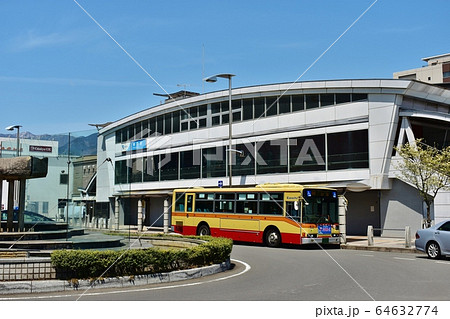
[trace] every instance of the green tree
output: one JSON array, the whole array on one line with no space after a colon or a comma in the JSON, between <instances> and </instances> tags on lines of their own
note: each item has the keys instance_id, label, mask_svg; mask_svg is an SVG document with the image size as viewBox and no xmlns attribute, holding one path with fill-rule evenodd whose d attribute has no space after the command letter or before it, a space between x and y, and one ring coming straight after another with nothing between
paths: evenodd
<instances>
[{"instance_id":1,"label":"green tree","mask_svg":"<svg viewBox=\"0 0 450 319\"><path fill-rule=\"evenodd\" d=\"M395 149L402 158L395 167L399 172L398 177L407 183L414 185L417 189L421 198L425 202L427 209L427 215L426 219L428 227L431 225L431 206L439 190L450 190L450 145L441 150L422 143L421 139L417 139L414 144L408 143Z\"/></svg>"}]
</instances>

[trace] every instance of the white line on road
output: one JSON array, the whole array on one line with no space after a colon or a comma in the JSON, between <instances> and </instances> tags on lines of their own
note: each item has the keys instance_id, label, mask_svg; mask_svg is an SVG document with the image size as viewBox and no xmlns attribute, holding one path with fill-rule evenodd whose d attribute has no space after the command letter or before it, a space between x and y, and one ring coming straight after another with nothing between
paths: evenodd
<instances>
[{"instance_id":1,"label":"white line on road","mask_svg":"<svg viewBox=\"0 0 450 319\"><path fill-rule=\"evenodd\" d=\"M169 289L183 287L195 286L229 279L242 275L250 270L251 266L244 262L239 260L231 259L234 262L240 263L244 265L245 269L239 273L224 277L210 280L201 282L191 283L187 283L176 285L157 287L142 288L121 290L105 292L93 292L84 294L83 296L93 296L100 295L115 294L135 292L149 291L158 290ZM72 297L76 297L76 294L64 294L66 295L43 296L36 296L18 297L4 298L0 298L0 301L13 300L20 300L25 299L29 300L34 299L43 299Z\"/></svg>"},{"instance_id":2,"label":"white line on road","mask_svg":"<svg viewBox=\"0 0 450 319\"><path fill-rule=\"evenodd\" d=\"M400 260L415 261L417 259L409 258L396 257L392 257L395 259Z\"/></svg>"}]
</instances>

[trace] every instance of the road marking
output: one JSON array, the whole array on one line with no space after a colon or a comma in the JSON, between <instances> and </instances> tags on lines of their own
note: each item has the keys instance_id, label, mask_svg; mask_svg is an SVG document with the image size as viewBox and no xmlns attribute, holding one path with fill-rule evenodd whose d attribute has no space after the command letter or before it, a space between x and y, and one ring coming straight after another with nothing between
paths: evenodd
<instances>
[{"instance_id":1,"label":"road marking","mask_svg":"<svg viewBox=\"0 0 450 319\"><path fill-rule=\"evenodd\" d=\"M159 290L168 289L201 285L208 283L211 283L229 279L242 275L247 272L251 269L250 265L244 262L239 260L231 259L231 261L243 264L245 267L245 269L239 273L220 278L210 280L202 282L192 283L188 283L177 285L166 286L160 287L138 288L134 289L121 290L106 292L94 292L82 294L71 294L48 296L34 296L20 297L0 298L0 301L13 300L21 300L25 299L29 300L34 299L59 298L72 297L91 296L112 294L116 294L133 292L137 292Z\"/></svg>"},{"instance_id":2,"label":"road marking","mask_svg":"<svg viewBox=\"0 0 450 319\"><path fill-rule=\"evenodd\" d=\"M415 261L417 259L407 258L397 257L393 257L394 259L401 260Z\"/></svg>"},{"instance_id":3,"label":"road marking","mask_svg":"<svg viewBox=\"0 0 450 319\"><path fill-rule=\"evenodd\" d=\"M435 263L439 264L443 264L450 265L450 262L444 261L436 261Z\"/></svg>"},{"instance_id":4,"label":"road marking","mask_svg":"<svg viewBox=\"0 0 450 319\"><path fill-rule=\"evenodd\" d=\"M368 257L374 257L374 255L360 254L359 255L359 256Z\"/></svg>"}]
</instances>

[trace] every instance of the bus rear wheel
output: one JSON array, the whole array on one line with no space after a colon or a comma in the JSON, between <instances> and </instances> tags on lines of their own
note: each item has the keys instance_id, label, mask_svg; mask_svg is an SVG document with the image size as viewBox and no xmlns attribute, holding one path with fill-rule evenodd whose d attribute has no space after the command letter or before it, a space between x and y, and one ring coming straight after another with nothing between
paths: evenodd
<instances>
[{"instance_id":1,"label":"bus rear wheel","mask_svg":"<svg viewBox=\"0 0 450 319\"><path fill-rule=\"evenodd\" d=\"M265 231L265 244L269 247L276 247L280 246L281 242L281 236L279 231L275 228L271 228Z\"/></svg>"},{"instance_id":2,"label":"bus rear wheel","mask_svg":"<svg viewBox=\"0 0 450 319\"><path fill-rule=\"evenodd\" d=\"M197 235L200 236L209 236L211 234L209 226L206 224L202 224L198 227L197 231Z\"/></svg>"}]
</instances>

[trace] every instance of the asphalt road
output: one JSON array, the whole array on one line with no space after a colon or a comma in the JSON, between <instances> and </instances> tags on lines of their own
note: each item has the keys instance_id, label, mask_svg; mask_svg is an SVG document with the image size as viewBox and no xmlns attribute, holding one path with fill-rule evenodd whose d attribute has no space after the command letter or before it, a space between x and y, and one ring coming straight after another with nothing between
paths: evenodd
<instances>
[{"instance_id":1,"label":"asphalt road","mask_svg":"<svg viewBox=\"0 0 450 319\"><path fill-rule=\"evenodd\" d=\"M99 289L86 291L53 293L45 295L19 296L23 300L71 300L138 301L142 300L165 301L254 301L325 301L403 301L450 300L450 259L435 261L426 258L425 254L408 254L349 250L296 247L270 248L252 245L235 245L232 253L233 269L226 272L194 280L158 285L142 286L119 290Z\"/></svg>"}]
</instances>

